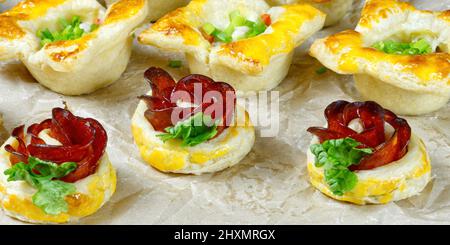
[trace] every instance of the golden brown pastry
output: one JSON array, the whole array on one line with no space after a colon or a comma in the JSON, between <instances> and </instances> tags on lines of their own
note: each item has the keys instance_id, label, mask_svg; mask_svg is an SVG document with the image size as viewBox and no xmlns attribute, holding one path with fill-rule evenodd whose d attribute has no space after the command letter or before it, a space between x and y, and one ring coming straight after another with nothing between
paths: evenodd
<instances>
[{"instance_id":1,"label":"golden brown pastry","mask_svg":"<svg viewBox=\"0 0 450 245\"><path fill-rule=\"evenodd\" d=\"M127 67L132 47L132 35L134 30L145 18L147 14L147 0L120 0L106 10L95 0L25 0L11 10L0 14L0 60L17 58L23 62L34 77L43 85L56 92L67 95L77 95L90 93L108 85L117 80Z\"/></svg>"},{"instance_id":2,"label":"golden brown pastry","mask_svg":"<svg viewBox=\"0 0 450 245\"><path fill-rule=\"evenodd\" d=\"M234 88L242 92L268 90L277 86L285 77L291 64L294 50L306 39L323 27L325 16L322 12L308 5L297 4L270 8L264 0L194 0L187 6L176 10L163 17L147 30L141 33L138 39L141 43L151 45L166 50L181 52L186 54L191 73L202 74L219 81L229 81Z\"/></svg>"},{"instance_id":3,"label":"golden brown pastry","mask_svg":"<svg viewBox=\"0 0 450 245\"><path fill-rule=\"evenodd\" d=\"M450 26L449 11L443 12L420 11L407 3L391 0L369 0L364 7L360 21L355 31L351 30L332 35L326 38L315 41L309 52L327 67L341 74L354 74L357 89L365 99L376 101L385 107L399 114L408 115L418 115L427 113L437 110L446 105L450 97L450 32Z\"/></svg>"},{"instance_id":4,"label":"golden brown pastry","mask_svg":"<svg viewBox=\"0 0 450 245\"><path fill-rule=\"evenodd\" d=\"M295 4L303 3L310 4L323 12L327 15L325 26L330 26L335 24L339 22L352 8L353 0L268 0L267 2L272 5Z\"/></svg>"},{"instance_id":5,"label":"golden brown pastry","mask_svg":"<svg viewBox=\"0 0 450 245\"><path fill-rule=\"evenodd\" d=\"M190 0L148 0L149 4L148 5L149 10L148 13L147 20L151 21L155 21L169 12L174 10L180 7L185 6L189 3ZM105 0L105 1L108 6L118 1L119 0Z\"/></svg>"}]
</instances>

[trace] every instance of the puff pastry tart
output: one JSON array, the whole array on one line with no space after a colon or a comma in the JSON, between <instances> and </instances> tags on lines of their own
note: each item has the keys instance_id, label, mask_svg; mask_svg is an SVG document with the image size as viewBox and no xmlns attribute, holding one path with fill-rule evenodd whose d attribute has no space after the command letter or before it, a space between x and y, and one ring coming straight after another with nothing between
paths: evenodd
<instances>
[{"instance_id":1,"label":"puff pastry tart","mask_svg":"<svg viewBox=\"0 0 450 245\"><path fill-rule=\"evenodd\" d=\"M410 127L405 119L397 117L394 113L383 108L375 102L359 102L351 103L344 101L336 101L328 106L325 111L325 116L327 120L327 128L313 127L307 130L314 135L310 149L307 154L307 167L312 185L325 194L335 199L362 205L367 204L382 204L407 198L420 193L430 180L431 167L429 157L421 139L412 133Z\"/></svg>"},{"instance_id":2,"label":"puff pastry tart","mask_svg":"<svg viewBox=\"0 0 450 245\"><path fill-rule=\"evenodd\" d=\"M355 31L345 31L317 41L311 47L310 53L327 67L341 74L354 74L357 89L364 98L376 101L385 107L399 114L412 115L418 115L434 111L446 105L450 97L450 25L449 12L436 12L416 10L413 6L407 3L391 0L369 0L362 11L362 16Z\"/></svg>"},{"instance_id":3,"label":"puff pastry tart","mask_svg":"<svg viewBox=\"0 0 450 245\"><path fill-rule=\"evenodd\" d=\"M152 90L146 95L140 97L141 101L138 106L132 120L132 132L144 160L152 166L163 172L190 174L199 174L219 171L237 164L250 152L255 140L254 128L246 111L241 107L236 105L236 98L235 91L229 84L222 82L216 82L204 75L192 75L182 78L177 84L167 72L158 68L151 68L145 72L145 77L150 83Z\"/></svg>"},{"instance_id":4,"label":"puff pastry tart","mask_svg":"<svg viewBox=\"0 0 450 245\"><path fill-rule=\"evenodd\" d=\"M107 136L106 132L100 123L94 119L77 117L65 109L55 108L52 112L52 118L30 126L27 130L22 126L15 128L11 136L0 149L0 205L9 216L31 223L63 223L76 221L83 217L93 214L105 204L115 192L116 184L116 173L105 151L107 143Z\"/></svg>"},{"instance_id":5,"label":"puff pastry tart","mask_svg":"<svg viewBox=\"0 0 450 245\"><path fill-rule=\"evenodd\" d=\"M191 0L148 0L148 4L149 12L147 19L151 21L154 21L158 19L169 12L183 6L186 6L189 2ZM118 1L119 0L105 0L105 1L108 6Z\"/></svg>"},{"instance_id":6,"label":"puff pastry tart","mask_svg":"<svg viewBox=\"0 0 450 245\"><path fill-rule=\"evenodd\" d=\"M119 78L127 66L131 52L132 44L132 31L145 19L148 10L146 0L121 0L113 5L105 12L104 8L95 0L25 0L10 10L0 15L0 59L18 58L23 62L34 77L43 85L56 92L67 95L77 95L89 93L110 84Z\"/></svg>"},{"instance_id":7,"label":"puff pastry tart","mask_svg":"<svg viewBox=\"0 0 450 245\"><path fill-rule=\"evenodd\" d=\"M217 80L229 81L234 88L242 92L268 90L276 87L286 75L291 63L294 49L315 32L321 29L325 20L325 14L310 6L298 4L271 8L262 0L194 0L186 7L177 9L162 18L147 30L141 33L138 40L142 43L155 46L165 50L180 51L186 54L191 73L202 74Z\"/></svg>"},{"instance_id":8,"label":"puff pastry tart","mask_svg":"<svg viewBox=\"0 0 450 245\"><path fill-rule=\"evenodd\" d=\"M327 15L325 26L330 26L335 24L339 22L352 8L353 0L268 0L267 2L272 5L289 4L293 4L304 3L309 4L317 8L323 12Z\"/></svg>"}]
</instances>

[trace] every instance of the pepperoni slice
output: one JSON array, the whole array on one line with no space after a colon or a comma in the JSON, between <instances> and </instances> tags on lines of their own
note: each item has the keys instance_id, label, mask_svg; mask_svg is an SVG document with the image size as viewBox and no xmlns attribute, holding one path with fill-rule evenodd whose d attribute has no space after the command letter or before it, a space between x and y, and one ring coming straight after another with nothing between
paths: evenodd
<instances>
[{"instance_id":1,"label":"pepperoni slice","mask_svg":"<svg viewBox=\"0 0 450 245\"><path fill-rule=\"evenodd\" d=\"M28 163L28 157L34 157L59 164L66 162L77 162L78 168L61 180L68 182L75 182L88 176L95 173L100 159L103 155L105 151L107 143L107 136L106 132L100 123L94 119L77 117L73 115L70 111L60 108L54 108L52 111L52 119L47 119L40 123L31 125L27 130L25 135L25 125L20 126L13 130L12 136L18 141L18 146L14 147L10 145L5 146L5 150L11 153L10 160L12 164L16 164L20 162ZM47 133L56 140L59 141L60 145L50 145L38 136L43 130L48 130ZM29 138L29 144L27 144L27 135Z\"/></svg>"},{"instance_id":2,"label":"pepperoni slice","mask_svg":"<svg viewBox=\"0 0 450 245\"><path fill-rule=\"evenodd\" d=\"M144 75L146 79L150 84L152 91L152 96L144 95L138 98L146 102L148 108L145 114L146 119L151 123L155 130L163 132L165 128L173 126L179 121L187 119L197 113L202 112L210 116L215 121L221 120L222 123L217 128L218 132L216 137L220 135L232 122L235 109L236 97L234 88L229 84L222 82L216 82L211 78L201 75L195 74L184 77L176 84L174 80L167 72L160 68L151 67L147 70ZM180 107L176 105L178 101L184 102L193 105L190 107ZM172 117L175 115L182 115L179 117Z\"/></svg>"},{"instance_id":3,"label":"pepperoni slice","mask_svg":"<svg viewBox=\"0 0 450 245\"><path fill-rule=\"evenodd\" d=\"M375 102L370 101L366 102L356 102L352 103L345 101L336 101L329 105L325 110L325 114L328 124L328 128L312 127L307 131L317 136L321 142L328 140L350 137L362 143L362 147L368 147L376 149L374 153L363 158L359 164L350 167L351 171L362 170L368 170L383 166L400 159L407 153L407 149L411 136L411 129L406 120L399 117L390 111L383 108ZM348 127L349 123L355 119L360 119L363 127L363 132L359 133ZM390 139L386 139L385 134L385 123L389 124L396 130Z\"/></svg>"}]
</instances>

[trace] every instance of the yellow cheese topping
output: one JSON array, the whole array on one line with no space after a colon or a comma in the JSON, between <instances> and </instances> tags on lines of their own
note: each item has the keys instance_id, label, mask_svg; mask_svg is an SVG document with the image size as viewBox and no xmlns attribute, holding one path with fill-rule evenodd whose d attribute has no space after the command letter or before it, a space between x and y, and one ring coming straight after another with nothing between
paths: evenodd
<instances>
[{"instance_id":1,"label":"yellow cheese topping","mask_svg":"<svg viewBox=\"0 0 450 245\"><path fill-rule=\"evenodd\" d=\"M106 191L112 191L112 194L115 190L116 180L115 170L110 169L108 176L95 176L90 182L88 186L88 191L89 195L79 193L66 197L66 200L69 205L69 209L68 213L62 213L58 215L50 215L46 214L38 207L34 205L30 199L23 199L15 195L9 195L7 199L2 204L3 208L11 212L16 213L30 220L53 223L64 223L69 221L71 216L77 217L81 218L95 213L101 206L104 200ZM2 191L5 195L4 187ZM106 188L108 185L108 190Z\"/></svg>"},{"instance_id":2,"label":"yellow cheese topping","mask_svg":"<svg viewBox=\"0 0 450 245\"><path fill-rule=\"evenodd\" d=\"M167 36L179 36L184 40L184 44L196 46L204 39L202 35L198 30L203 24L200 17L202 13L203 4L207 1L205 0L194 0L189 3L186 7L180 8L170 13L163 17L153 25L149 31L156 31L162 33Z\"/></svg>"},{"instance_id":3,"label":"yellow cheese topping","mask_svg":"<svg viewBox=\"0 0 450 245\"><path fill-rule=\"evenodd\" d=\"M94 31L83 36L75 40L69 40L59 41L47 44L45 47L46 50L51 50L53 49L58 51L51 52L49 55L53 61L57 62L61 62L69 58L75 57L77 55L88 47L87 43L91 40L96 37L98 31Z\"/></svg>"},{"instance_id":4,"label":"yellow cheese topping","mask_svg":"<svg viewBox=\"0 0 450 245\"><path fill-rule=\"evenodd\" d=\"M439 16L440 18L445 20L449 22L450 22L450 10L446 10L448 11L445 11L439 14Z\"/></svg>"},{"instance_id":5,"label":"yellow cheese topping","mask_svg":"<svg viewBox=\"0 0 450 245\"><path fill-rule=\"evenodd\" d=\"M145 4L145 0L122 0L117 2L109 9L109 10L106 18L103 24L107 25L130 17L135 15L142 9Z\"/></svg>"},{"instance_id":6,"label":"yellow cheese topping","mask_svg":"<svg viewBox=\"0 0 450 245\"><path fill-rule=\"evenodd\" d=\"M208 151L204 150L195 150L189 151L187 147L182 147L180 141L173 140L162 144L159 139L152 141L143 137L142 129L136 125L132 125L132 131L137 145L141 153L143 159L152 166L159 170L164 172L181 170L185 168L188 161L192 163L202 165L208 162L222 157L229 153L231 149L227 146L227 142L233 137L237 136L238 132L236 127L231 127L227 129L227 134L218 144L222 145L222 147Z\"/></svg>"},{"instance_id":7,"label":"yellow cheese topping","mask_svg":"<svg viewBox=\"0 0 450 245\"><path fill-rule=\"evenodd\" d=\"M272 56L278 54L291 52L295 47L295 36L299 29L304 25L306 21L313 19L323 13L309 5L302 5L298 4L294 5L283 6L285 12L280 17L280 18L271 25L273 32L265 34L262 34L256 37L242 40L227 44L222 45L218 53L222 55L228 56L252 63L259 67L260 72L263 68L261 67L269 64Z\"/></svg>"},{"instance_id":8,"label":"yellow cheese topping","mask_svg":"<svg viewBox=\"0 0 450 245\"><path fill-rule=\"evenodd\" d=\"M132 123L132 133L141 155L145 162L159 170L165 172L171 172L185 169L189 163L201 165L204 165L211 161L214 161L223 157L237 149L228 143L233 139L239 135L239 126L231 126L218 138L214 140L220 140L214 143L214 147L198 148L183 147L180 140L171 140L164 143L158 138L146 138L142 126L136 123ZM243 127L253 128L249 115L245 112L245 117Z\"/></svg>"},{"instance_id":9,"label":"yellow cheese topping","mask_svg":"<svg viewBox=\"0 0 450 245\"><path fill-rule=\"evenodd\" d=\"M366 5L362 11L360 20L359 25L370 28L373 22L379 22L380 20L388 18L391 14L401 13L406 10L416 10L413 6L407 3L395 1L396 0L370 0L372 1L367 1Z\"/></svg>"},{"instance_id":10,"label":"yellow cheese topping","mask_svg":"<svg viewBox=\"0 0 450 245\"><path fill-rule=\"evenodd\" d=\"M360 64L362 60L374 64L384 62L388 62L394 65L400 71L406 71L414 73L425 85L428 81L441 80L449 76L450 68L450 54L444 53L435 53L423 55L398 55L388 54L369 47L364 47L361 34L355 31L351 30L332 35L325 40L326 47L334 54L338 55L339 69L347 73L358 73L362 67ZM447 85L450 85L450 81L448 81Z\"/></svg>"},{"instance_id":11,"label":"yellow cheese topping","mask_svg":"<svg viewBox=\"0 0 450 245\"><path fill-rule=\"evenodd\" d=\"M13 39L17 39L23 37L26 33L18 26L17 22L22 20L31 20L39 17L43 15L51 8L58 5L62 4L66 0L25 0L20 3L9 11L0 14L0 38Z\"/></svg>"}]
</instances>

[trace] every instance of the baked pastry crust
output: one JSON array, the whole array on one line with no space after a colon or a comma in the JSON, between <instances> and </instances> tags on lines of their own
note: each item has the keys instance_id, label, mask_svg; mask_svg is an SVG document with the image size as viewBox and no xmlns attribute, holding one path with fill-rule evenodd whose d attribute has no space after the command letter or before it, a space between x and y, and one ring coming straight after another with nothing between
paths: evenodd
<instances>
[{"instance_id":1,"label":"baked pastry crust","mask_svg":"<svg viewBox=\"0 0 450 245\"><path fill-rule=\"evenodd\" d=\"M415 135L412 135L411 140L408 146L408 153L399 160L378 168L370 170L358 171L355 172L358 178L358 182L354 189L341 196L334 195L330 190L324 178L324 168L319 168L314 165L315 158L310 149L307 153L307 169L310 177L310 181L312 185L326 195L334 199L361 205L370 204L384 204L392 201L396 201L416 195L422 191L431 179L431 166L429 157L422 140ZM319 142L318 138L314 137L311 144L315 144Z\"/></svg>"},{"instance_id":2,"label":"baked pastry crust","mask_svg":"<svg viewBox=\"0 0 450 245\"><path fill-rule=\"evenodd\" d=\"M32 203L32 197L36 190L24 181L7 182L7 176L2 173L10 167L10 153L5 151L5 146L9 144L14 146L17 145L17 141L14 137L10 137L0 149L0 179L0 205L7 215L25 222L45 224L58 224L62 223L75 222L98 211L110 198L114 194L116 187L116 172L108 158L107 153L102 157L95 173L85 178L74 183L78 193L66 197L66 200L69 205L69 212L56 215L48 215L41 209ZM43 131L40 136L43 138L51 137Z\"/></svg>"},{"instance_id":3,"label":"baked pastry crust","mask_svg":"<svg viewBox=\"0 0 450 245\"><path fill-rule=\"evenodd\" d=\"M267 2L272 5L295 4L302 3L311 5L325 13L327 16L325 26L330 26L335 24L339 22L352 8L353 0L268 0Z\"/></svg>"},{"instance_id":4,"label":"baked pastry crust","mask_svg":"<svg viewBox=\"0 0 450 245\"><path fill-rule=\"evenodd\" d=\"M34 77L43 85L56 92L67 95L77 95L90 93L96 90L109 85L120 77L128 63L132 47L132 32L145 18L147 14L147 0L120 0L106 11L96 0L27 0L10 10L0 15L0 60L18 58L23 62ZM37 31L47 27L55 27L60 18L68 18L78 14L82 19L92 23L98 18L103 19L99 28L75 40L59 41L47 44L41 48L39 39L36 35Z\"/></svg>"},{"instance_id":5,"label":"baked pastry crust","mask_svg":"<svg viewBox=\"0 0 450 245\"><path fill-rule=\"evenodd\" d=\"M383 106L398 114L417 115L434 111L445 105L450 98L450 34L450 11L434 12L417 10L410 4L393 0L369 0L363 10L361 19L355 31L350 30L335 34L323 39L316 40L311 48L310 53L326 66L339 74L354 74L356 79L356 87L365 99L375 100ZM434 49L438 49L442 52L421 55L401 55L387 54L370 47L375 43L395 37L408 39L414 36L422 36L430 40Z\"/></svg>"},{"instance_id":6,"label":"baked pastry crust","mask_svg":"<svg viewBox=\"0 0 450 245\"><path fill-rule=\"evenodd\" d=\"M155 130L145 117L144 114L147 109L146 103L141 100L132 119L132 132L136 143L145 162L162 172L201 175L199 174L216 172L233 166L237 164L249 153L253 146L255 139L255 133L247 112L242 107L236 106L236 110L235 117L238 123L226 129L220 136L216 138L193 147L182 147L180 142L176 141L169 141L165 143L155 135L161 134Z\"/></svg>"},{"instance_id":7,"label":"baked pastry crust","mask_svg":"<svg viewBox=\"0 0 450 245\"><path fill-rule=\"evenodd\" d=\"M180 7L185 6L188 4L190 0L149 0L148 6L149 10L147 18L148 21L153 21L157 20L169 12L174 10ZM105 0L105 1L108 6L118 1L119 0Z\"/></svg>"},{"instance_id":8,"label":"baked pastry crust","mask_svg":"<svg viewBox=\"0 0 450 245\"><path fill-rule=\"evenodd\" d=\"M271 8L263 1L259 0L246 1L242 0L227 1L223 0L194 0L186 7L177 9L162 18L147 30L141 33L138 39L141 43L155 46L165 50L185 52L192 73L202 74L211 77L215 80L229 81L232 86L238 90L246 92L251 91L269 90L277 86L287 74L291 62L294 49L314 33L322 28L325 18L324 14L311 6L298 4ZM219 43L211 44L202 34L200 29L207 21L219 27L226 26L228 22L228 13L237 9L244 13L248 12L258 16L264 13L271 13L272 23L266 32L255 37L228 43Z\"/></svg>"}]
</instances>

